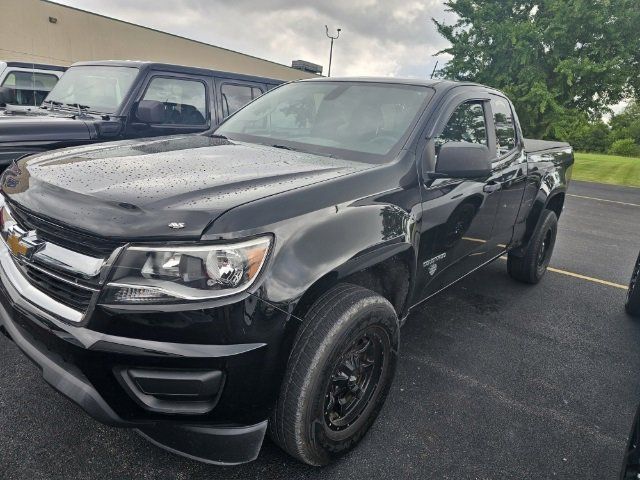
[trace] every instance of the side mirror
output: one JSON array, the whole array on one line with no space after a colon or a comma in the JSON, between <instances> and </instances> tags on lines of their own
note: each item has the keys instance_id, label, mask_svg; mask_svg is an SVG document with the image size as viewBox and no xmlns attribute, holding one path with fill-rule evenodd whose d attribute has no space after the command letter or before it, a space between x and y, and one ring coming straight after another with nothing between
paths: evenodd
<instances>
[{"instance_id":1,"label":"side mirror","mask_svg":"<svg viewBox=\"0 0 640 480\"><path fill-rule=\"evenodd\" d=\"M16 104L16 99L15 90L11 88L7 87L0 87L0 106L4 107L7 104Z\"/></svg>"},{"instance_id":2,"label":"side mirror","mask_svg":"<svg viewBox=\"0 0 640 480\"><path fill-rule=\"evenodd\" d=\"M156 124L163 123L165 118L165 108L162 102L150 100L141 100L136 108L135 115L136 119L147 124Z\"/></svg>"},{"instance_id":3,"label":"side mirror","mask_svg":"<svg viewBox=\"0 0 640 480\"><path fill-rule=\"evenodd\" d=\"M440 177L463 178L471 178L486 177L491 174L491 158L489 149L485 145L466 142L449 142L442 145L438 154L435 172L436 176Z\"/></svg>"}]
</instances>

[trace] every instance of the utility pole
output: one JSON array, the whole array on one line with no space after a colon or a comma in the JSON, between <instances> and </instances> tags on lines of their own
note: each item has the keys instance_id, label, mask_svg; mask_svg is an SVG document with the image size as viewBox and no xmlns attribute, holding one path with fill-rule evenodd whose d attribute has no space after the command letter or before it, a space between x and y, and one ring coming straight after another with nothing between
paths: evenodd
<instances>
[{"instance_id":1,"label":"utility pole","mask_svg":"<svg viewBox=\"0 0 640 480\"><path fill-rule=\"evenodd\" d=\"M333 46L334 40L338 39L340 35L341 29L342 28L337 28L337 35L334 37L329 34L329 30L327 25L325 25L327 37L331 39L330 54L328 72L328 77L331 77L331 70L332 60Z\"/></svg>"}]
</instances>

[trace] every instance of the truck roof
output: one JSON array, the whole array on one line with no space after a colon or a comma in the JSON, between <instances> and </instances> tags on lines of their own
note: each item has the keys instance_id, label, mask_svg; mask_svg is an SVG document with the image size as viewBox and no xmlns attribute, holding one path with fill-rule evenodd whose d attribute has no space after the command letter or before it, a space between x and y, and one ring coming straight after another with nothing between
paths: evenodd
<instances>
[{"instance_id":1,"label":"truck roof","mask_svg":"<svg viewBox=\"0 0 640 480\"><path fill-rule=\"evenodd\" d=\"M141 70L152 69L159 69L166 70L177 73L208 75L226 77L232 76L234 78L262 83L269 83L278 84L285 83L281 80L265 77L255 76L237 73L233 72L221 71L203 68L157 62L137 60L104 60L100 61L91 61L77 62L71 65L71 67L78 66L113 66L137 68Z\"/></svg>"},{"instance_id":2,"label":"truck roof","mask_svg":"<svg viewBox=\"0 0 640 480\"><path fill-rule=\"evenodd\" d=\"M482 88L498 92L498 90L491 87L476 83L463 81L456 81L444 79L425 79L415 78L381 77L318 77L320 78L303 79L297 81L304 82L316 82L320 81L345 82L362 82L381 83L407 85L414 85L431 87L438 90L446 90L455 86L465 86Z\"/></svg>"},{"instance_id":3,"label":"truck roof","mask_svg":"<svg viewBox=\"0 0 640 480\"><path fill-rule=\"evenodd\" d=\"M29 69L49 70L56 71L65 71L68 67L45 64L41 64L28 62L10 61L0 62L0 64L4 64L8 67L24 68Z\"/></svg>"}]
</instances>

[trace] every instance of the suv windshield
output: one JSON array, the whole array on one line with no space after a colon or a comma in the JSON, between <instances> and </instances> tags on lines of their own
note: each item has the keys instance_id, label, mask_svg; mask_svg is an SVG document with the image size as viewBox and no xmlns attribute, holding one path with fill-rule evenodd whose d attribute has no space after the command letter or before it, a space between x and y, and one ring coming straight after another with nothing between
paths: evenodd
<instances>
[{"instance_id":1,"label":"suv windshield","mask_svg":"<svg viewBox=\"0 0 640 480\"><path fill-rule=\"evenodd\" d=\"M138 69L130 67L102 66L76 66L68 69L47 97L46 102L52 101L68 105L78 105L91 111L103 113L115 113L123 101L138 73Z\"/></svg>"},{"instance_id":2,"label":"suv windshield","mask_svg":"<svg viewBox=\"0 0 640 480\"><path fill-rule=\"evenodd\" d=\"M287 84L262 96L232 116L216 130L215 134L242 141L257 143L368 162L380 162L389 158L406 140L420 112L434 93L429 87L387 83L331 81L310 81Z\"/></svg>"}]
</instances>

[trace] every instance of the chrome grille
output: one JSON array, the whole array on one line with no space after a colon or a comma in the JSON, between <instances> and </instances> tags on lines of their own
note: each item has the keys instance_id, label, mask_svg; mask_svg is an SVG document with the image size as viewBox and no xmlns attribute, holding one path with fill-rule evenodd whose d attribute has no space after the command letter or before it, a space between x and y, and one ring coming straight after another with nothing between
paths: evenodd
<instances>
[{"instance_id":1,"label":"chrome grille","mask_svg":"<svg viewBox=\"0 0 640 480\"><path fill-rule=\"evenodd\" d=\"M9 206L14 217L20 226L26 230L36 230L40 238L73 251L98 258L106 258L116 249L123 245L121 242L114 241L103 237L95 236L67 226L62 227L58 225L53 221L39 216L13 202L9 202Z\"/></svg>"},{"instance_id":2,"label":"chrome grille","mask_svg":"<svg viewBox=\"0 0 640 480\"><path fill-rule=\"evenodd\" d=\"M31 264L20 262L16 262L31 284L48 295L55 300L74 309L85 313L91 302L93 295L97 290L75 284L67 280L63 280L64 277L54 274Z\"/></svg>"},{"instance_id":3,"label":"chrome grille","mask_svg":"<svg viewBox=\"0 0 640 480\"><path fill-rule=\"evenodd\" d=\"M106 258L120 245L85 233L79 233L76 229L60 226L48 220L32 214L25 209L13 203L9 205L10 215L16 223L2 230L3 236L9 243L14 242L11 248L13 261L30 284L53 300L82 314L86 313L94 297L100 290L99 277Z\"/></svg>"}]
</instances>

